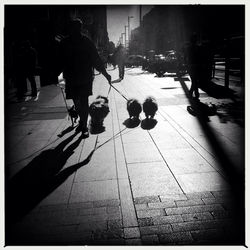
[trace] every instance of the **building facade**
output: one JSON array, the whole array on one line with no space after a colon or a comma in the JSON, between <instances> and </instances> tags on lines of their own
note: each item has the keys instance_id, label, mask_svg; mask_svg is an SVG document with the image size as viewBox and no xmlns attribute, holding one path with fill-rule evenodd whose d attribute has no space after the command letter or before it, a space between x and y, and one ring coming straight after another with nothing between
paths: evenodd
<instances>
[{"instance_id":1,"label":"building facade","mask_svg":"<svg viewBox=\"0 0 250 250\"><path fill-rule=\"evenodd\" d=\"M51 75L51 67L56 63L54 55L59 42L68 32L68 24L70 19L75 18L80 18L83 22L83 28L82 32L90 38L95 44L101 56L105 58L108 46L107 19L106 14L106 6L96 5L91 6L89 5L5 5L4 41L5 43L4 49L5 53L4 63L5 61L5 76L9 77L11 74L12 68L12 56L11 56L13 49L18 42L24 39L30 41L33 47L37 50L38 58L38 64L40 71L41 85L45 85L53 83L57 80L55 76Z\"/></svg>"},{"instance_id":2,"label":"building facade","mask_svg":"<svg viewBox=\"0 0 250 250\"><path fill-rule=\"evenodd\" d=\"M145 54L147 51L154 50L158 55L170 50L179 50L189 41L191 34L195 32L199 35L200 41L204 41L208 40L216 44L223 42L224 39L235 37L244 37L245 29L244 21L245 19L245 9L244 5L156 5L153 9L144 16L140 27L132 31L130 49L134 53L136 52Z\"/></svg>"}]
</instances>

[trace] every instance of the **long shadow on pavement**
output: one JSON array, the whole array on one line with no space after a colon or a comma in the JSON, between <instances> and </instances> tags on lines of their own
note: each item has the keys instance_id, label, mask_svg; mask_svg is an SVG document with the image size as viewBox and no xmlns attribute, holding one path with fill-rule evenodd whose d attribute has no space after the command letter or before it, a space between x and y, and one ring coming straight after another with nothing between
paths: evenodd
<instances>
[{"instance_id":1,"label":"long shadow on pavement","mask_svg":"<svg viewBox=\"0 0 250 250\"><path fill-rule=\"evenodd\" d=\"M228 154L225 150L223 146L218 140L216 135L203 115L198 113L196 116L202 128L207 140L210 144L212 146L213 152L226 176L231 188L232 193L232 197L234 201L233 213L234 227L232 230L233 234L231 239L228 239L228 242L235 244L244 245L245 243L245 214L244 210L245 202L245 185L244 166L237 166L232 162L228 156ZM179 81L192 107L196 106L198 102L189 97L189 92L184 80L179 77Z\"/></svg>"},{"instance_id":2,"label":"long shadow on pavement","mask_svg":"<svg viewBox=\"0 0 250 250\"><path fill-rule=\"evenodd\" d=\"M212 81L209 82L203 86L201 86L201 89L206 92L209 96L219 99L220 98L229 98L233 100L235 100L235 91L231 89L224 86L219 85L215 83Z\"/></svg>"},{"instance_id":3,"label":"long shadow on pavement","mask_svg":"<svg viewBox=\"0 0 250 250\"><path fill-rule=\"evenodd\" d=\"M73 165L63 170L62 169L68 159L74 152L82 140L81 136L64 150L64 149L73 139L77 135L75 133L64 140L57 146L53 149L44 150L10 180L6 184L6 230L13 223L15 223L30 211L42 200L58 187L73 173L79 168L87 164L90 160L94 150L90 154L84 161Z\"/></svg>"}]
</instances>

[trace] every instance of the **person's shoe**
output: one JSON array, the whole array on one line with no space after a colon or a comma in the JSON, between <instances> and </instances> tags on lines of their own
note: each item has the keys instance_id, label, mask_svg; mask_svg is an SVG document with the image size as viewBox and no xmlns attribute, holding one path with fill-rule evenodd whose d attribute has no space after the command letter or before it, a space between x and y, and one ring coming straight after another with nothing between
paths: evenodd
<instances>
[{"instance_id":1,"label":"person's shoe","mask_svg":"<svg viewBox=\"0 0 250 250\"><path fill-rule=\"evenodd\" d=\"M87 128L84 128L82 131L82 138L88 138L89 136L89 132Z\"/></svg>"},{"instance_id":2,"label":"person's shoe","mask_svg":"<svg viewBox=\"0 0 250 250\"><path fill-rule=\"evenodd\" d=\"M82 131L83 129L82 128L83 126L80 121L77 127L76 126L75 132L78 133Z\"/></svg>"}]
</instances>

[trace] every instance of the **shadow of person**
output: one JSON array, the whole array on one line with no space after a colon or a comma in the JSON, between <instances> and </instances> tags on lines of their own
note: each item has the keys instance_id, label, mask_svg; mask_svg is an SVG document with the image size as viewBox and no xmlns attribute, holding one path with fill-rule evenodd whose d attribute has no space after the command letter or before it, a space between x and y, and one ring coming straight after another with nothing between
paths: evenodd
<instances>
[{"instance_id":1,"label":"shadow of person","mask_svg":"<svg viewBox=\"0 0 250 250\"><path fill-rule=\"evenodd\" d=\"M81 136L65 149L64 149L73 139L77 135L75 133L60 143L59 145L52 149L45 150L37 156L26 166L14 176L6 183L6 225L10 225L20 219L36 206L40 201L46 197L59 186L75 171L80 167L88 163L93 152L84 161L69 167L62 171L62 169L68 159L74 152L82 140Z\"/></svg>"},{"instance_id":2,"label":"shadow of person","mask_svg":"<svg viewBox=\"0 0 250 250\"><path fill-rule=\"evenodd\" d=\"M229 98L233 100L234 100L236 96L235 95L235 91L227 87L220 85L217 84L212 81L204 81L203 85L202 83L200 87L200 88L210 96L218 99L223 98Z\"/></svg>"},{"instance_id":3,"label":"shadow of person","mask_svg":"<svg viewBox=\"0 0 250 250\"><path fill-rule=\"evenodd\" d=\"M149 130L154 128L156 125L157 124L157 120L155 119L149 118L151 119L145 118L146 119L142 120L141 124L141 128L145 130Z\"/></svg>"},{"instance_id":4,"label":"shadow of person","mask_svg":"<svg viewBox=\"0 0 250 250\"><path fill-rule=\"evenodd\" d=\"M231 121L238 124L239 126L244 127L245 123L244 124L245 105L244 101L235 101L237 102L227 103L223 103L218 105L218 110L217 114L219 118L221 123L226 123L229 121Z\"/></svg>"},{"instance_id":5,"label":"shadow of person","mask_svg":"<svg viewBox=\"0 0 250 250\"><path fill-rule=\"evenodd\" d=\"M123 125L124 125L128 128L134 128L140 125L140 121L141 122L139 118L133 118L131 119L130 118L126 119L123 123Z\"/></svg>"},{"instance_id":6,"label":"shadow of person","mask_svg":"<svg viewBox=\"0 0 250 250\"><path fill-rule=\"evenodd\" d=\"M61 138L62 137L66 134L71 132L75 127L74 126L70 126L68 127L62 131L61 132L61 133L57 135L57 136Z\"/></svg>"},{"instance_id":7,"label":"shadow of person","mask_svg":"<svg viewBox=\"0 0 250 250\"><path fill-rule=\"evenodd\" d=\"M209 125L209 123L205 121L199 116L196 117L200 125L209 146L211 146L212 153L217 160L219 169L221 169L226 179L229 184L230 188L231 197L234 203L232 211L233 223L232 227L231 227L233 235L232 240L235 244L245 244L245 207L245 189L244 160L242 164L239 161L235 162L230 156L230 151L229 153L226 146L222 143L213 127ZM184 91L192 106L194 101L190 99L189 91L185 82L180 78L180 83ZM244 147L244 139L242 144L238 146ZM244 159L244 155L242 158Z\"/></svg>"}]
</instances>

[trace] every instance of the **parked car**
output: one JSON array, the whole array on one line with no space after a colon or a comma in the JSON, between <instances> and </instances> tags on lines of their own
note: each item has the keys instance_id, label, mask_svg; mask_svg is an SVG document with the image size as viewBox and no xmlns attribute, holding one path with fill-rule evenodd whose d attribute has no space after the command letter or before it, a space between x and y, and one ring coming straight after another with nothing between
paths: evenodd
<instances>
[{"instance_id":1,"label":"parked car","mask_svg":"<svg viewBox=\"0 0 250 250\"><path fill-rule=\"evenodd\" d=\"M154 73L159 77L163 76L166 72L169 73L174 73L178 76L180 76L186 73L186 71L184 61L182 56L175 51L171 50L166 52L165 55L161 54L155 55L153 59L147 61L147 66L145 66L145 69L152 73Z\"/></svg>"},{"instance_id":2,"label":"parked car","mask_svg":"<svg viewBox=\"0 0 250 250\"><path fill-rule=\"evenodd\" d=\"M127 58L126 63L126 67L137 67L142 66L145 60L145 58L143 56L139 55L129 55Z\"/></svg>"}]
</instances>

